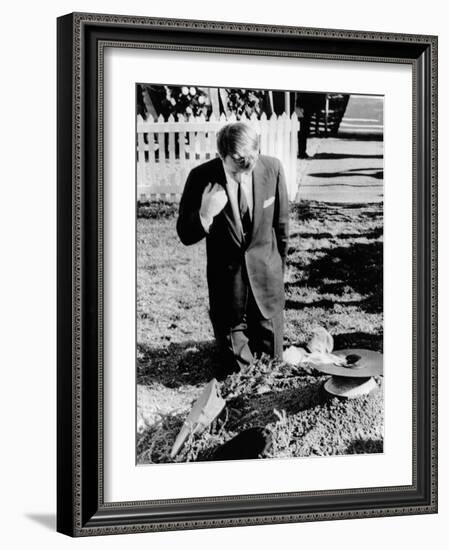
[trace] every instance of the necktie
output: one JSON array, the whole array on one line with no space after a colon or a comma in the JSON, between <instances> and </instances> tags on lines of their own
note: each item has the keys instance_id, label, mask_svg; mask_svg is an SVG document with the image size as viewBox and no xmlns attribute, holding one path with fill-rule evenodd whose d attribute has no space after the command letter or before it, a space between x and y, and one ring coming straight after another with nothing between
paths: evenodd
<instances>
[{"instance_id":1,"label":"necktie","mask_svg":"<svg viewBox=\"0 0 449 550\"><path fill-rule=\"evenodd\" d=\"M242 188L242 184L241 179L238 183L238 205L245 241L249 236L251 228L251 220L249 208L244 190Z\"/></svg>"}]
</instances>

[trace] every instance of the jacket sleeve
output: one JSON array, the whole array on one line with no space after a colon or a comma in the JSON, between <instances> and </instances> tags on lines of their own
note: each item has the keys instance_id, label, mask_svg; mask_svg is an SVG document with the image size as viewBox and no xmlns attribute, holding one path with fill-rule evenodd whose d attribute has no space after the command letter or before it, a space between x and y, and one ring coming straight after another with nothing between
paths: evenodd
<instances>
[{"instance_id":1,"label":"jacket sleeve","mask_svg":"<svg viewBox=\"0 0 449 550\"><path fill-rule=\"evenodd\" d=\"M289 203L284 171L281 162L278 163L278 168L275 209L274 213L273 224L275 230L277 245L282 261L283 269L285 270L288 248L289 226Z\"/></svg>"},{"instance_id":2,"label":"jacket sleeve","mask_svg":"<svg viewBox=\"0 0 449 550\"><path fill-rule=\"evenodd\" d=\"M177 232L180 239L183 244L188 245L194 244L200 241L206 234L206 232L200 219L199 211L200 211L203 189L200 178L198 178L198 171L194 168L189 174L184 188L180 203L179 212L177 223Z\"/></svg>"}]
</instances>

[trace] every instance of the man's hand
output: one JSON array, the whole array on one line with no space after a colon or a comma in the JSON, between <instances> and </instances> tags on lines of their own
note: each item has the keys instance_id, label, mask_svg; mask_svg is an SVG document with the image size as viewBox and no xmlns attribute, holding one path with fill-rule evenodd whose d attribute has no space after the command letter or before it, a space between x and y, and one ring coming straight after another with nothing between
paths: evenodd
<instances>
[{"instance_id":1,"label":"man's hand","mask_svg":"<svg viewBox=\"0 0 449 550\"><path fill-rule=\"evenodd\" d=\"M225 189L220 185L216 183L215 184L209 183L204 190L202 197L200 211L200 215L203 219L212 221L214 217L222 211L228 201Z\"/></svg>"}]
</instances>

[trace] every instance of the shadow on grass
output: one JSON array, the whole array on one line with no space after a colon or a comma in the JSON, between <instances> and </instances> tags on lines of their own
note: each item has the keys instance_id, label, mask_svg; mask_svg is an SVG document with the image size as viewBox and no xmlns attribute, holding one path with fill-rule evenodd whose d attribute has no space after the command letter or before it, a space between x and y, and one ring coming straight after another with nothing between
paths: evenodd
<instances>
[{"instance_id":1,"label":"shadow on grass","mask_svg":"<svg viewBox=\"0 0 449 550\"><path fill-rule=\"evenodd\" d=\"M354 221L354 216L361 218L367 217L371 219L383 216L383 202L363 203L358 202L341 204L343 203L328 202L309 200L301 200L290 205L290 213L292 218L300 222L304 222L311 221L328 223L330 219L337 222L343 219L350 221Z\"/></svg>"},{"instance_id":2,"label":"shadow on grass","mask_svg":"<svg viewBox=\"0 0 449 550\"><path fill-rule=\"evenodd\" d=\"M376 142L383 141L383 133L357 133L345 132L339 131L337 135L338 139L344 141L342 140L349 141L374 141Z\"/></svg>"},{"instance_id":3,"label":"shadow on grass","mask_svg":"<svg viewBox=\"0 0 449 550\"><path fill-rule=\"evenodd\" d=\"M333 153L318 153L313 156L313 160L335 160L355 158L372 159L382 159L384 155L380 154L355 154L347 153L349 154Z\"/></svg>"},{"instance_id":4,"label":"shadow on grass","mask_svg":"<svg viewBox=\"0 0 449 550\"><path fill-rule=\"evenodd\" d=\"M321 299L315 302L310 302L288 299L286 305L286 309L299 309L307 307L316 307L333 308L336 303L347 305L355 305L367 313L381 313L383 309L383 244L380 240L367 243L355 243L351 246L326 249L326 256L311 261L309 265L305 265L301 262L291 262L290 264L303 272L307 286L316 289L323 294L343 295L349 287L354 292L363 296L361 300L351 300ZM289 287L303 286L305 282L301 281L296 283L289 283Z\"/></svg>"},{"instance_id":5,"label":"shadow on grass","mask_svg":"<svg viewBox=\"0 0 449 550\"><path fill-rule=\"evenodd\" d=\"M355 439L347 448L345 454L364 454L383 453L383 440L363 439Z\"/></svg>"},{"instance_id":6,"label":"shadow on grass","mask_svg":"<svg viewBox=\"0 0 449 550\"><path fill-rule=\"evenodd\" d=\"M303 239L337 239L341 240L362 238L371 239L377 239L383 235L383 227L377 227L366 232L352 233L343 233L333 234L329 232L322 232L318 233L308 232L303 232L299 231L290 235L290 239L300 238ZM294 247L290 247L289 253L293 252L297 249ZM313 249L316 251L322 249Z\"/></svg>"},{"instance_id":7,"label":"shadow on grass","mask_svg":"<svg viewBox=\"0 0 449 550\"><path fill-rule=\"evenodd\" d=\"M383 352L383 334L373 334L362 332L353 332L347 333L333 335L334 341L334 349L338 350L350 348L357 348L368 349L375 351Z\"/></svg>"},{"instance_id":8,"label":"shadow on grass","mask_svg":"<svg viewBox=\"0 0 449 550\"><path fill-rule=\"evenodd\" d=\"M327 178L357 177L371 177L377 179L383 179L383 171L376 168L365 168L361 169L350 169L345 171L335 172L337 171L329 172L314 172L309 174L310 177Z\"/></svg>"},{"instance_id":9,"label":"shadow on grass","mask_svg":"<svg viewBox=\"0 0 449 550\"><path fill-rule=\"evenodd\" d=\"M370 313L381 312L383 307L383 244L380 240L368 243L356 243L348 247L339 247L329 250L325 256L311 262L309 273L308 284L318 288L321 293L338 293L343 291L345 286L349 286L356 292L366 297L358 304L363 310ZM323 282L323 279L331 279L339 282Z\"/></svg>"},{"instance_id":10,"label":"shadow on grass","mask_svg":"<svg viewBox=\"0 0 449 550\"><path fill-rule=\"evenodd\" d=\"M137 384L146 384L156 382L162 384L169 388L175 388L186 385L196 385L208 382L214 375L214 369L220 359L217 346L214 341L187 341L180 343L172 343L165 347L154 348L145 344L138 344L137 361Z\"/></svg>"},{"instance_id":11,"label":"shadow on grass","mask_svg":"<svg viewBox=\"0 0 449 550\"><path fill-rule=\"evenodd\" d=\"M322 299L316 300L312 302L305 302L296 300L286 299L285 310L301 310L309 308L315 308L332 309L336 303L345 306L352 306L363 307L366 301L365 299L361 300L346 300L326 299Z\"/></svg>"}]
</instances>

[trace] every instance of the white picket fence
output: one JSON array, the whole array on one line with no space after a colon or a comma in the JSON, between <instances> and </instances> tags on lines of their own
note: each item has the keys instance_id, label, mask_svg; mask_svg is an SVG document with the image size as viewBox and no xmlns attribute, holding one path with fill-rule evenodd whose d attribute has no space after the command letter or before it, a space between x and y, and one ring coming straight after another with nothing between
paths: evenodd
<instances>
[{"instance_id":1,"label":"white picket fence","mask_svg":"<svg viewBox=\"0 0 449 550\"><path fill-rule=\"evenodd\" d=\"M216 156L216 133L225 124L236 120L235 115L226 118L224 114L218 119L212 117L208 120L203 116L186 120L180 115L177 120L171 115L167 121L161 116L155 122L151 117L146 121L139 115L137 119L137 201L142 202L161 199L179 202L188 173L193 167ZM297 173L297 157L299 122L295 113L289 118L285 113L278 117L274 115L268 119L264 113L259 120L255 114L250 119L242 118L240 120L255 126L256 130L260 136L260 153L279 158L283 164L290 200L294 199L297 193L298 180Z\"/></svg>"}]
</instances>

